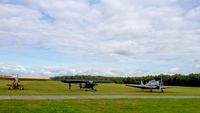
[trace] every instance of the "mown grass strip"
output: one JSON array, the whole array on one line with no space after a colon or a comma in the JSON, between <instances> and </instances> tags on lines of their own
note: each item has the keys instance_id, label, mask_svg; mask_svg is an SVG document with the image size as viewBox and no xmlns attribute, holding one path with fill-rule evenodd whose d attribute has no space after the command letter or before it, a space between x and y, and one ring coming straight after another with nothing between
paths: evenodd
<instances>
[{"instance_id":1,"label":"mown grass strip","mask_svg":"<svg viewBox=\"0 0 200 113\"><path fill-rule=\"evenodd\" d=\"M200 99L87 99L75 100L71 99L73 100L1 100L0 105L0 112L3 113L30 113L28 112L37 113L45 113L43 112L50 113L199 113L200 109Z\"/></svg>"}]
</instances>

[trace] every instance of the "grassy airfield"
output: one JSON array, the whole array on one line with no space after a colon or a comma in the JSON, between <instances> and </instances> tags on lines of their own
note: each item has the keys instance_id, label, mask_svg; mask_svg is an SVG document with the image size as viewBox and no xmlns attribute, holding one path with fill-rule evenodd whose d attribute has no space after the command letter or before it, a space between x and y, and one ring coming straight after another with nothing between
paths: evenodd
<instances>
[{"instance_id":1,"label":"grassy airfield","mask_svg":"<svg viewBox=\"0 0 200 113\"><path fill-rule=\"evenodd\" d=\"M200 109L200 99L83 99L79 100L1 100L0 105L0 112L3 113L30 113L28 112L37 113L45 113L43 112L50 113L199 113Z\"/></svg>"},{"instance_id":2,"label":"grassy airfield","mask_svg":"<svg viewBox=\"0 0 200 113\"><path fill-rule=\"evenodd\" d=\"M68 90L66 84L63 83L58 81L41 81L43 82L37 81L25 81L21 82L24 86L25 90L8 90L8 86L5 85L9 83L12 81L0 81L0 95L157 95L155 96L160 95L166 96L164 95L188 96L199 96L200 94L200 87L180 87L168 89L165 89L165 93L160 93L160 91L158 90L153 90L152 94L151 92L150 94L149 90L143 90L131 87L128 87L123 84L110 84L112 83L106 84L99 84L95 87L97 90L97 92L92 91L88 91L80 90L78 84L73 84L71 90Z\"/></svg>"},{"instance_id":3,"label":"grassy airfield","mask_svg":"<svg viewBox=\"0 0 200 113\"><path fill-rule=\"evenodd\" d=\"M200 99L77 99L71 99L69 100L0 100L0 113L29 113L30 111L34 113L42 113L46 112L51 113L111 113L161 113L159 112L166 113L199 113L200 109ZM40 82L36 81L22 82L26 90L8 90L6 84L12 81L0 81L0 95L153 95L157 96L159 95L164 96L168 95L195 96L200 96L200 87L179 87L165 90L165 93L161 93L157 90L153 90L152 93L147 90L143 91L140 89L129 87L127 87L123 84L100 84L96 86L97 92L91 91L87 92L79 89L78 84L73 85L71 90L66 89L66 84L58 81L50 81Z\"/></svg>"}]
</instances>

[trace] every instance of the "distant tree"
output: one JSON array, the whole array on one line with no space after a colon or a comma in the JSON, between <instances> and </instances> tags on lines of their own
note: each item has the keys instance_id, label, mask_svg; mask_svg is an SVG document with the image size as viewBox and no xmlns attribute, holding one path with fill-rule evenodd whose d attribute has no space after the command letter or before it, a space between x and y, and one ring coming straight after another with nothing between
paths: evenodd
<instances>
[{"instance_id":1,"label":"distant tree","mask_svg":"<svg viewBox=\"0 0 200 113\"><path fill-rule=\"evenodd\" d=\"M175 74L173 75L166 75L162 74L154 76L152 75L150 75L142 77L109 77L101 76L83 75L67 76L58 76L52 77L49 79L54 80L75 80L73 79L80 80L107 80L111 81L115 83L124 84L139 84L141 80L142 81L145 83L146 83L150 80L154 79L156 80L160 80L162 76L162 78L164 85L168 85L185 86L191 86L200 87L200 74L196 74L192 73L188 75Z\"/></svg>"}]
</instances>

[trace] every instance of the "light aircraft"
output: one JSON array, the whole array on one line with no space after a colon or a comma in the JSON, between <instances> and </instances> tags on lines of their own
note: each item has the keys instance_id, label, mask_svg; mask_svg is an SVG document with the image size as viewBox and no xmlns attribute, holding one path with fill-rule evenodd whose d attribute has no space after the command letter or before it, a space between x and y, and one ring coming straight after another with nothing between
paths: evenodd
<instances>
[{"instance_id":1,"label":"light aircraft","mask_svg":"<svg viewBox=\"0 0 200 113\"><path fill-rule=\"evenodd\" d=\"M141 84L139 85L133 85L127 84L126 86L139 88L144 89L150 89L150 91L151 93L153 89L159 89L163 94L164 90L162 89L170 88L174 88L177 86L164 86L162 80L162 79L158 81L154 80L150 80L147 84L146 82L145 86L141 80Z\"/></svg>"},{"instance_id":2,"label":"light aircraft","mask_svg":"<svg viewBox=\"0 0 200 113\"><path fill-rule=\"evenodd\" d=\"M99 81L95 80L97 81L89 80L63 80L60 82L67 83L68 83L68 89L71 89L71 84L74 83L79 83L79 86L81 90L82 88L86 90L84 91L87 91L91 89L91 90L96 91L98 90L94 89L94 88L97 84L95 83L111 83L108 81Z\"/></svg>"},{"instance_id":3,"label":"light aircraft","mask_svg":"<svg viewBox=\"0 0 200 113\"><path fill-rule=\"evenodd\" d=\"M13 90L18 89L24 90L24 87L21 83L20 85L20 81L46 81L50 79L42 78L20 78L17 76L18 77L8 76L0 76L0 80L10 80L14 82L11 83L6 85L10 87L7 89L10 89L8 90L15 89Z\"/></svg>"}]
</instances>

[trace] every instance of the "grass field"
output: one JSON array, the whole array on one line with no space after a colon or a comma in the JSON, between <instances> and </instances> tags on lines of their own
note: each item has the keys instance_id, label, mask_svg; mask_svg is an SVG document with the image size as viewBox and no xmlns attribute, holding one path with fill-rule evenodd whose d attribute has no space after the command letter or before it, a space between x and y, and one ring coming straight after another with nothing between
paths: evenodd
<instances>
[{"instance_id":1,"label":"grass field","mask_svg":"<svg viewBox=\"0 0 200 113\"><path fill-rule=\"evenodd\" d=\"M72 99L70 100L0 100L0 113L30 113L28 112L37 113L45 113L43 112L50 113L199 113L200 109L200 99L77 99ZM58 81L47 81L43 82L33 81L24 81L22 82L26 90L8 90L7 84L12 81L0 81L0 95L157 95L163 95L161 96L169 95L200 96L200 87L179 87L165 90L165 93L161 93L157 90L153 90L152 93L147 90L143 91L140 89L129 87L127 87L123 84L99 84L96 86L97 92L91 91L87 92L79 89L78 84L74 84L71 90L66 89L66 84Z\"/></svg>"},{"instance_id":2,"label":"grass field","mask_svg":"<svg viewBox=\"0 0 200 113\"><path fill-rule=\"evenodd\" d=\"M87 91L81 90L79 89L78 84L73 85L71 90L66 89L66 84L63 83L58 81L41 81L43 82L37 81L24 81L22 82L25 88L25 90L8 90L8 86L5 85L12 82L10 81L0 81L0 95L184 95L199 96L200 94L200 88L198 87L180 87L168 89L165 90L165 93L160 93L160 91L158 90L153 90L153 92L151 94L148 89L143 91L140 89L135 88L131 87L128 87L123 84L99 84L95 87L97 90L97 92L91 91L85 92Z\"/></svg>"},{"instance_id":3,"label":"grass field","mask_svg":"<svg viewBox=\"0 0 200 113\"><path fill-rule=\"evenodd\" d=\"M3 113L30 113L28 112L37 113L45 113L43 112L50 113L199 113L200 111L200 99L83 99L79 100L1 100L0 105L0 112Z\"/></svg>"}]
</instances>

